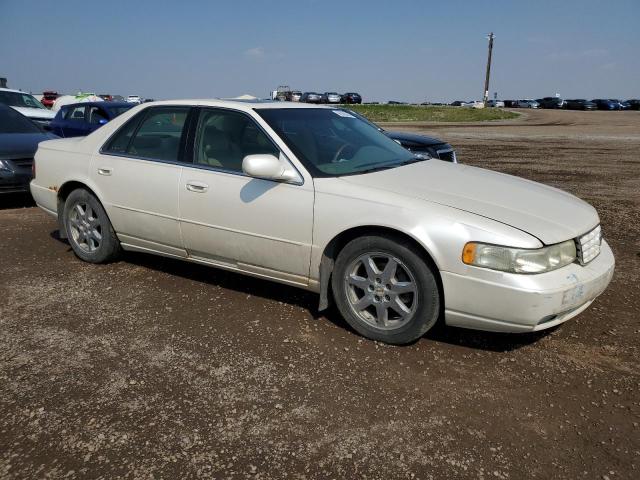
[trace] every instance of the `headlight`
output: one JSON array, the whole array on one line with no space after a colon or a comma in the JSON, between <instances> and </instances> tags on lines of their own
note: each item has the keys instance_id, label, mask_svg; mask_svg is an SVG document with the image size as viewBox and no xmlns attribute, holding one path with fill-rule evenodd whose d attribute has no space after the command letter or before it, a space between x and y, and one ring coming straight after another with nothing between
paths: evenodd
<instances>
[{"instance_id":1,"label":"headlight","mask_svg":"<svg viewBox=\"0 0 640 480\"><path fill-rule=\"evenodd\" d=\"M557 269L572 263L576 260L576 248L573 239L561 243L537 249L522 249L472 242L465 244L462 255L462 259L465 264L507 272L529 274L543 273Z\"/></svg>"},{"instance_id":2,"label":"headlight","mask_svg":"<svg viewBox=\"0 0 640 480\"><path fill-rule=\"evenodd\" d=\"M9 171L11 171L8 164L2 160L0 160L0 170Z\"/></svg>"}]
</instances>

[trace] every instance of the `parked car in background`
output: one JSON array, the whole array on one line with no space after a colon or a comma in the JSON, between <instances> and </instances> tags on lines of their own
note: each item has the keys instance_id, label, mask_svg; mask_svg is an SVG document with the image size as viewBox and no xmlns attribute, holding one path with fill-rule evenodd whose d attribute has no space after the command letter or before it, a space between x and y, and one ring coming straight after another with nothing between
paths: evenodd
<instances>
[{"instance_id":1,"label":"parked car in background","mask_svg":"<svg viewBox=\"0 0 640 480\"><path fill-rule=\"evenodd\" d=\"M596 104L598 110L614 110L618 109L618 104L614 102L609 99L593 99L592 102Z\"/></svg>"},{"instance_id":2,"label":"parked car in background","mask_svg":"<svg viewBox=\"0 0 640 480\"><path fill-rule=\"evenodd\" d=\"M159 254L268 279L319 293L321 311L332 301L351 327L369 339L402 345L419 339L441 319L448 325L505 332L533 332L554 327L581 313L604 291L612 278L615 262L610 246L602 237L598 212L588 203L549 186L497 172L417 156L343 109L297 103L184 100L151 103L130 111L83 140L61 139L41 143L35 158L37 169L30 188L37 205L58 219L60 232L79 259L96 264L115 260L122 249Z\"/></svg>"},{"instance_id":3,"label":"parked car in background","mask_svg":"<svg viewBox=\"0 0 640 480\"><path fill-rule=\"evenodd\" d=\"M520 100L516 100L514 104L514 107L519 108L531 108L535 109L540 108L540 104L536 100L528 99L522 99Z\"/></svg>"},{"instance_id":4,"label":"parked car in background","mask_svg":"<svg viewBox=\"0 0 640 480\"><path fill-rule=\"evenodd\" d=\"M624 101L629 105L629 109L632 110L640 110L640 99L631 99Z\"/></svg>"},{"instance_id":5,"label":"parked car in background","mask_svg":"<svg viewBox=\"0 0 640 480\"><path fill-rule=\"evenodd\" d=\"M500 100L488 100L487 103L487 107L502 108L506 107L505 106L505 102Z\"/></svg>"},{"instance_id":6,"label":"parked car in background","mask_svg":"<svg viewBox=\"0 0 640 480\"><path fill-rule=\"evenodd\" d=\"M14 109L4 104L0 104L0 194L7 193L29 192L29 183L32 178L33 159L39 143L43 141L58 138L54 135L45 131L29 119Z\"/></svg>"},{"instance_id":7,"label":"parked car in background","mask_svg":"<svg viewBox=\"0 0 640 480\"><path fill-rule=\"evenodd\" d=\"M42 95L42 99L41 102L46 108L51 109L55 101L59 96L58 92L52 91L44 91Z\"/></svg>"},{"instance_id":8,"label":"parked car in background","mask_svg":"<svg viewBox=\"0 0 640 480\"><path fill-rule=\"evenodd\" d=\"M61 137L69 137L86 136L134 106L134 104L126 102L83 102L64 106L57 112L56 116L50 125L51 131L55 134Z\"/></svg>"},{"instance_id":9,"label":"parked car in background","mask_svg":"<svg viewBox=\"0 0 640 480\"><path fill-rule=\"evenodd\" d=\"M342 96L339 94L335 92L325 92L322 96L322 101L323 103L332 104L337 104L341 103Z\"/></svg>"},{"instance_id":10,"label":"parked car in background","mask_svg":"<svg viewBox=\"0 0 640 480\"><path fill-rule=\"evenodd\" d=\"M309 103L315 103L317 104L322 103L322 95L318 93L314 92L304 92L300 98L300 102Z\"/></svg>"},{"instance_id":11,"label":"parked car in background","mask_svg":"<svg viewBox=\"0 0 640 480\"><path fill-rule=\"evenodd\" d=\"M422 155L426 154L429 157L451 162L458 163L455 151L451 145L437 138L424 135L395 131L389 131L384 129L357 112L347 109L342 109L373 127L395 141L408 150L417 154Z\"/></svg>"},{"instance_id":12,"label":"parked car in background","mask_svg":"<svg viewBox=\"0 0 640 480\"><path fill-rule=\"evenodd\" d=\"M113 101L113 96L109 94L100 94L97 96L101 98L105 101L109 101L107 102Z\"/></svg>"},{"instance_id":13,"label":"parked car in background","mask_svg":"<svg viewBox=\"0 0 640 480\"><path fill-rule=\"evenodd\" d=\"M18 90L0 88L0 104L4 104L9 106L43 127L47 127L52 119L55 117L55 113L49 110L32 95Z\"/></svg>"},{"instance_id":14,"label":"parked car in background","mask_svg":"<svg viewBox=\"0 0 640 480\"><path fill-rule=\"evenodd\" d=\"M119 95L112 95L111 101L118 102L124 102L125 100L125 98L123 96Z\"/></svg>"},{"instance_id":15,"label":"parked car in background","mask_svg":"<svg viewBox=\"0 0 640 480\"><path fill-rule=\"evenodd\" d=\"M470 102L465 101L461 101L458 100L451 102L450 106L464 106L462 105L467 104Z\"/></svg>"},{"instance_id":16,"label":"parked car in background","mask_svg":"<svg viewBox=\"0 0 640 480\"><path fill-rule=\"evenodd\" d=\"M556 97L545 97L536 100L539 104L540 108L549 109L559 109L564 107L565 102L562 98Z\"/></svg>"},{"instance_id":17,"label":"parked car in background","mask_svg":"<svg viewBox=\"0 0 640 480\"><path fill-rule=\"evenodd\" d=\"M343 94L341 99L341 103L348 104L361 104L362 102L362 98L358 93L352 92L348 92Z\"/></svg>"},{"instance_id":18,"label":"parked car in background","mask_svg":"<svg viewBox=\"0 0 640 480\"><path fill-rule=\"evenodd\" d=\"M590 101L583 99L567 99L565 102L564 108L574 110L597 110L597 105Z\"/></svg>"},{"instance_id":19,"label":"parked car in background","mask_svg":"<svg viewBox=\"0 0 640 480\"><path fill-rule=\"evenodd\" d=\"M126 97L126 102L131 103L137 104L141 104L142 103L142 99L140 96L136 95L130 95Z\"/></svg>"},{"instance_id":20,"label":"parked car in background","mask_svg":"<svg viewBox=\"0 0 640 480\"><path fill-rule=\"evenodd\" d=\"M300 91L291 91L291 101L295 102L299 102L300 101L302 96L302 92Z\"/></svg>"},{"instance_id":21,"label":"parked car in background","mask_svg":"<svg viewBox=\"0 0 640 480\"><path fill-rule=\"evenodd\" d=\"M630 107L630 105L626 102L621 101L618 99L608 99L616 105L616 109L619 110L628 110Z\"/></svg>"},{"instance_id":22,"label":"parked car in background","mask_svg":"<svg viewBox=\"0 0 640 480\"><path fill-rule=\"evenodd\" d=\"M394 100L390 100L386 103L389 105L405 105L408 103L406 102L398 101Z\"/></svg>"}]
</instances>

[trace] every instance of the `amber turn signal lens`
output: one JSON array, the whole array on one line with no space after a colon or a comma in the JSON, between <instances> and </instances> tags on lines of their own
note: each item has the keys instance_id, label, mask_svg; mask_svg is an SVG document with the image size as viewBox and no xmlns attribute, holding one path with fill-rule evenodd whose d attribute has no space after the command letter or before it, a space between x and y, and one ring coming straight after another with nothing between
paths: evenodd
<instances>
[{"instance_id":1,"label":"amber turn signal lens","mask_svg":"<svg viewBox=\"0 0 640 480\"><path fill-rule=\"evenodd\" d=\"M476 251L476 244L474 243L466 243L463 249L462 258L462 259L465 264L469 264L470 265L474 263Z\"/></svg>"}]
</instances>

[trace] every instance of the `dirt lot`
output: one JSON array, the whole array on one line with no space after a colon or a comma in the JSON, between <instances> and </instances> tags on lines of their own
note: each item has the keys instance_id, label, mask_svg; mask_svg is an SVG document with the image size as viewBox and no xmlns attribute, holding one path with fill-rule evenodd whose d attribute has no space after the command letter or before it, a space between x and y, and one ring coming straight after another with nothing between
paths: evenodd
<instances>
[{"instance_id":1,"label":"dirt lot","mask_svg":"<svg viewBox=\"0 0 640 480\"><path fill-rule=\"evenodd\" d=\"M613 284L583 315L548 333L533 335L500 335L446 328L408 347L390 347L367 341L350 332L336 313L317 314L315 296L299 290L189 264L143 255L127 255L121 263L97 267L77 260L66 243L57 238L55 221L19 198L1 199L0 233L0 478L293 478L368 478L603 479L640 478L640 221L640 112L538 112L516 121L477 125L404 125L446 139L456 147L463 162L515 174L566 189L595 205L618 262Z\"/></svg>"}]
</instances>

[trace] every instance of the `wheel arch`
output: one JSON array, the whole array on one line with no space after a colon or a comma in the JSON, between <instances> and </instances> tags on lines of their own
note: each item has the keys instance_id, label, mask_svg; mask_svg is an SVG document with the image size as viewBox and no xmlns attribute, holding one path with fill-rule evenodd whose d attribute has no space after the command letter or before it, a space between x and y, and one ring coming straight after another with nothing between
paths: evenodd
<instances>
[{"instance_id":1,"label":"wheel arch","mask_svg":"<svg viewBox=\"0 0 640 480\"><path fill-rule=\"evenodd\" d=\"M64 208L66 200L71 192L77 189L82 189L86 190L90 193L102 204L101 200L94 190L85 183L77 180L69 180L60 186L57 192L57 215L59 226L59 234L60 238L67 238L66 231L63 224Z\"/></svg>"},{"instance_id":2,"label":"wheel arch","mask_svg":"<svg viewBox=\"0 0 640 480\"><path fill-rule=\"evenodd\" d=\"M364 225L347 229L334 236L324 247L320 261L319 273L320 279L320 290L319 311L325 310L333 302L330 285L331 277L336 258L347 243L356 238L367 235L379 235L401 239L411 244L432 269L435 275L439 290L442 309L444 305L444 294L440 272L438 265L433 256L426 246L413 236L403 231L394 228L375 225Z\"/></svg>"}]
</instances>

